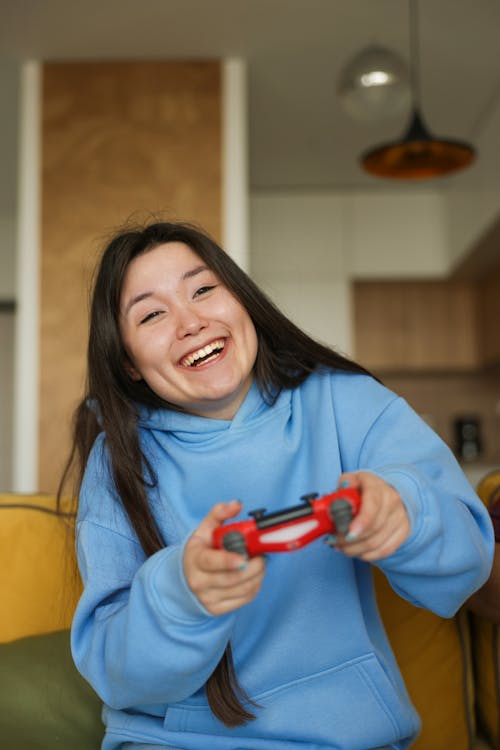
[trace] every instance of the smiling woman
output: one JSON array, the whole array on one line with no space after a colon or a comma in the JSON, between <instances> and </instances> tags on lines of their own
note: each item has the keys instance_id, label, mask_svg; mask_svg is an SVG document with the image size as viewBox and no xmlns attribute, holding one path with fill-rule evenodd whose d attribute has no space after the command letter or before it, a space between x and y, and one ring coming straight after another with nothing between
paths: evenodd
<instances>
[{"instance_id":1,"label":"smiling woman","mask_svg":"<svg viewBox=\"0 0 500 750\"><path fill-rule=\"evenodd\" d=\"M231 420L250 388L257 351L257 339L254 325L248 313L208 266L202 265L196 253L186 243L168 242L140 255L131 262L125 275L120 302L120 332L130 364L129 373L134 380L144 380L153 391L166 401L197 415Z\"/></svg>"},{"instance_id":2,"label":"smiling woman","mask_svg":"<svg viewBox=\"0 0 500 750\"><path fill-rule=\"evenodd\" d=\"M412 603L449 617L486 578L491 564L493 541L488 515L445 445L407 405L355 363L310 338L282 314L228 256L203 232L182 224L160 223L121 232L107 245L98 268L91 307L87 390L76 412L73 451L63 482L75 468L78 494L77 549L84 590L72 625L72 651L77 667L103 700L106 731L102 750L151 746L189 750L263 750L407 748L420 726L379 618L373 587L371 565L375 563L395 590ZM353 521L324 544L313 541L292 554L246 556L214 545L214 532L226 521L265 500L271 519L305 495L330 493L336 486L349 487L362 499ZM349 720L362 710L364 721Z\"/></svg>"}]
</instances>

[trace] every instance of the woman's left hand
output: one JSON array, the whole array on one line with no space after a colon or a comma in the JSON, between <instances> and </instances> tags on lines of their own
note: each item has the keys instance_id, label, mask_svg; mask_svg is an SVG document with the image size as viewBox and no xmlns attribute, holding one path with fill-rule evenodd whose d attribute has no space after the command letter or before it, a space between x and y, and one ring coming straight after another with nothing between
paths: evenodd
<instances>
[{"instance_id":1,"label":"woman's left hand","mask_svg":"<svg viewBox=\"0 0 500 750\"><path fill-rule=\"evenodd\" d=\"M337 535L333 546L347 555L371 562L385 558L397 550L408 537L411 529L407 512L399 494L393 487L377 476L369 472L361 471L343 474L339 479L339 486L355 487L361 495L361 504L358 514L351 523L347 537Z\"/></svg>"}]
</instances>

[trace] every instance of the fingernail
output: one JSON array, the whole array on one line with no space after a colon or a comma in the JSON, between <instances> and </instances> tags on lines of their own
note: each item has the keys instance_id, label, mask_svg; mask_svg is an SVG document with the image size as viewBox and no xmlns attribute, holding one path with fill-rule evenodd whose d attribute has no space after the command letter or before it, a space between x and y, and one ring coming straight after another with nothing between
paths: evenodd
<instances>
[{"instance_id":1,"label":"fingernail","mask_svg":"<svg viewBox=\"0 0 500 750\"><path fill-rule=\"evenodd\" d=\"M244 570L248 567L248 563L247 561L243 561L238 567L238 570Z\"/></svg>"},{"instance_id":2,"label":"fingernail","mask_svg":"<svg viewBox=\"0 0 500 750\"><path fill-rule=\"evenodd\" d=\"M349 482L344 480L344 481L340 483L339 488L346 488L350 486L350 484Z\"/></svg>"},{"instance_id":3,"label":"fingernail","mask_svg":"<svg viewBox=\"0 0 500 750\"><path fill-rule=\"evenodd\" d=\"M324 542L330 546L335 546L335 545L337 542L337 537L334 535L329 535L325 538Z\"/></svg>"},{"instance_id":4,"label":"fingernail","mask_svg":"<svg viewBox=\"0 0 500 750\"><path fill-rule=\"evenodd\" d=\"M357 540L358 536L356 533L350 532L345 537L348 542L353 542Z\"/></svg>"}]
</instances>

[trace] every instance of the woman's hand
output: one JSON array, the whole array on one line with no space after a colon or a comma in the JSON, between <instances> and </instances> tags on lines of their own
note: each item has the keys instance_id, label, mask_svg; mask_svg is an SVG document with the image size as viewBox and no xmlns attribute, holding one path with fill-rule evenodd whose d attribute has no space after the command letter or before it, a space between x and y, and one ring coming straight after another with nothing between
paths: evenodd
<instances>
[{"instance_id":1,"label":"woman's hand","mask_svg":"<svg viewBox=\"0 0 500 750\"><path fill-rule=\"evenodd\" d=\"M411 530L408 516L404 505L397 491L383 480L370 472L361 471L342 475L339 480L339 485L355 487L361 493L361 503L358 515L353 519L346 537L336 536L334 547L349 556L372 562L385 558L397 550L407 538Z\"/></svg>"},{"instance_id":2,"label":"woman's hand","mask_svg":"<svg viewBox=\"0 0 500 750\"><path fill-rule=\"evenodd\" d=\"M257 557L247 560L240 555L226 550L217 550L212 548L212 533L223 522L238 515L242 506L237 500L226 504L222 503L216 504L202 521L186 544L183 563L185 577L190 588L203 606L213 615L221 615L241 607L251 601L257 594L261 586L265 571L264 557Z\"/></svg>"}]
</instances>

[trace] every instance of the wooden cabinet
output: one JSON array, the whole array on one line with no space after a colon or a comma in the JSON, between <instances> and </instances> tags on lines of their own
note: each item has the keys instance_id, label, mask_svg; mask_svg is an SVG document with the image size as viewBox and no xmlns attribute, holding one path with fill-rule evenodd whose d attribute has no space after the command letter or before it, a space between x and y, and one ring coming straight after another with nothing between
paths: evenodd
<instances>
[{"instance_id":1,"label":"wooden cabinet","mask_svg":"<svg viewBox=\"0 0 500 750\"><path fill-rule=\"evenodd\" d=\"M500 265L478 282L478 306L479 328L479 344L483 362L486 366L500 364Z\"/></svg>"},{"instance_id":2,"label":"wooden cabinet","mask_svg":"<svg viewBox=\"0 0 500 750\"><path fill-rule=\"evenodd\" d=\"M452 370L469 371L476 369L481 362L478 333L478 299L475 282L469 281L418 281L382 282L355 282L353 286L355 357L359 362L375 372L392 371L448 371Z\"/></svg>"}]
</instances>

